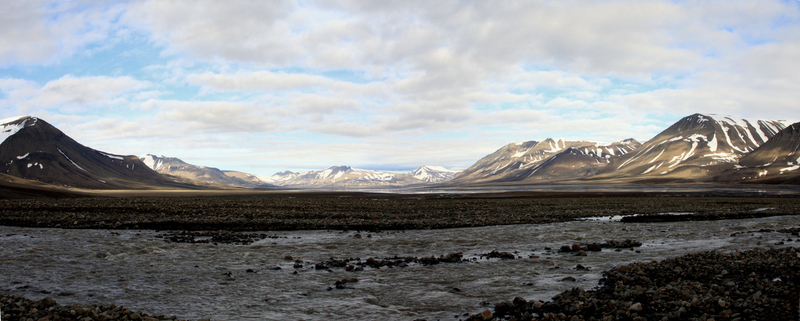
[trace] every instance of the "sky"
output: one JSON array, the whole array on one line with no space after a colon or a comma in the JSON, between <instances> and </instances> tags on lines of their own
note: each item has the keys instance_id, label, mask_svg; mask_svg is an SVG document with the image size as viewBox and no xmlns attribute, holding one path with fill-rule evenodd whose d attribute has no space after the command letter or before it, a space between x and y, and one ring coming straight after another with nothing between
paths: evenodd
<instances>
[{"instance_id":1,"label":"sky","mask_svg":"<svg viewBox=\"0 0 800 321\"><path fill-rule=\"evenodd\" d=\"M500 1L283 0L269 1L35 1L12 0L0 6L0 118L29 115L44 119L84 145L107 152L126 155L154 154L180 158L189 163L268 176L282 170L318 170L337 165L401 172L427 164L462 170L508 143L553 138L610 142L633 138L643 143L683 117L695 113L730 115L749 119L800 120L800 1Z\"/></svg>"}]
</instances>

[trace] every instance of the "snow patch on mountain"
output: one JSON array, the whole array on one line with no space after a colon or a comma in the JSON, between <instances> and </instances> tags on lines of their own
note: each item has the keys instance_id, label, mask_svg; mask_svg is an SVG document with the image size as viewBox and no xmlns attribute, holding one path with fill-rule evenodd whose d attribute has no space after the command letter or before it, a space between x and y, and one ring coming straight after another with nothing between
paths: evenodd
<instances>
[{"instance_id":1,"label":"snow patch on mountain","mask_svg":"<svg viewBox=\"0 0 800 321\"><path fill-rule=\"evenodd\" d=\"M146 165L158 173L161 169L162 170L164 162L165 156L161 155L156 156L156 155L147 154L144 156L140 157L140 158L145 164Z\"/></svg>"},{"instance_id":2,"label":"snow patch on mountain","mask_svg":"<svg viewBox=\"0 0 800 321\"><path fill-rule=\"evenodd\" d=\"M423 165L410 173L412 177L430 183L435 183L442 182L450 180L454 178L458 175L459 171L450 170L446 168L439 166L435 166Z\"/></svg>"},{"instance_id":3,"label":"snow patch on mountain","mask_svg":"<svg viewBox=\"0 0 800 321\"><path fill-rule=\"evenodd\" d=\"M8 138L15 134L20 130L25 127L34 125L37 119L26 116L22 116L18 117L13 117L0 120L0 145ZM25 118L29 118L21 122L18 122L19 120ZM33 122L30 124L27 123L32 120Z\"/></svg>"}]
</instances>

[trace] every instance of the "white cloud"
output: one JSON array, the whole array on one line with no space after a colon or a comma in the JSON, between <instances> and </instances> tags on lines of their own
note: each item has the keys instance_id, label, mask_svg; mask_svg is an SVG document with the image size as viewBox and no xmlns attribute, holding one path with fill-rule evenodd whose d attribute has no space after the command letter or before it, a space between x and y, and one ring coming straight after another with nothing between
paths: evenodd
<instances>
[{"instance_id":1,"label":"white cloud","mask_svg":"<svg viewBox=\"0 0 800 321\"><path fill-rule=\"evenodd\" d=\"M4 4L0 12L0 67L18 63L27 64L39 63L44 64L51 64L74 54L88 45L97 43L106 39L113 28L113 20L122 13L123 6L114 4L106 5L101 3L97 5L84 1L59 1L55 2L47 1L15 1Z\"/></svg>"},{"instance_id":2,"label":"white cloud","mask_svg":"<svg viewBox=\"0 0 800 321\"><path fill-rule=\"evenodd\" d=\"M69 111L73 113L96 108L103 108L123 105L127 107L130 102L126 96L151 86L148 82L140 81L128 76L118 77L97 76L81 77L66 76L50 81L43 85L30 81L8 78L0 81L0 90L8 96L0 102L3 105L16 108L21 113L41 112L50 109Z\"/></svg>"},{"instance_id":3,"label":"white cloud","mask_svg":"<svg viewBox=\"0 0 800 321\"><path fill-rule=\"evenodd\" d=\"M211 0L203 1L146 1L131 3L124 19L131 25L151 31L156 40L169 46L170 50L188 54L193 57L204 59L222 58L237 61L253 61L273 65L281 65L294 62L303 51L293 40L293 27L287 23L286 18L296 8L294 3L288 0L264 2L240 1L222 2Z\"/></svg>"},{"instance_id":4,"label":"white cloud","mask_svg":"<svg viewBox=\"0 0 800 321\"><path fill-rule=\"evenodd\" d=\"M442 165L462 167L510 141L541 139L550 136L609 141L631 137L644 141L679 117L696 112L735 114L745 117L800 119L800 59L800 10L794 1L760 1L693 2L616 0L608 1L349 1L174 1L143 0L109 5L98 2L15 2L0 13L0 64L9 75L0 75L0 111L14 114L33 113L50 116L89 141L112 147L111 139L124 140L124 144L147 150L146 142L163 149L173 147L197 157L216 148L234 153L252 152L282 159L283 164L304 163L299 157L329 157L332 163L369 162L393 164L432 163L422 158L434 158ZM115 46L126 53L126 59L152 59L147 67L128 75L101 68ZM157 59L137 55L129 39L146 37L151 51L163 50ZM54 66L50 73L20 69L30 66ZM292 149L299 145L314 152L268 151L264 149Z\"/></svg>"}]
</instances>

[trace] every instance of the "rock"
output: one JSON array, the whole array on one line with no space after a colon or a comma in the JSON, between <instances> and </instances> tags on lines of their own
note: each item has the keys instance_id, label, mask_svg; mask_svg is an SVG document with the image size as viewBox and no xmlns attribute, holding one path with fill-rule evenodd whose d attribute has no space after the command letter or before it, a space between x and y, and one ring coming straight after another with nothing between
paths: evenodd
<instances>
[{"instance_id":1,"label":"rock","mask_svg":"<svg viewBox=\"0 0 800 321\"><path fill-rule=\"evenodd\" d=\"M560 280L562 281L566 281L573 282L577 280L575 278L571 276L567 276Z\"/></svg>"},{"instance_id":2,"label":"rock","mask_svg":"<svg viewBox=\"0 0 800 321\"><path fill-rule=\"evenodd\" d=\"M504 302L503 302L496 304L494 308L494 314L499 318L501 318L506 315L511 311L511 307L508 303Z\"/></svg>"},{"instance_id":3,"label":"rock","mask_svg":"<svg viewBox=\"0 0 800 321\"><path fill-rule=\"evenodd\" d=\"M637 303L632 304L629 308L630 311L638 312L642 311L642 304L637 302Z\"/></svg>"},{"instance_id":4,"label":"rock","mask_svg":"<svg viewBox=\"0 0 800 321\"><path fill-rule=\"evenodd\" d=\"M40 301L40 304L45 307L49 307L53 305L56 305L57 303L54 299L48 296L49 297L46 297Z\"/></svg>"},{"instance_id":5,"label":"rock","mask_svg":"<svg viewBox=\"0 0 800 321\"><path fill-rule=\"evenodd\" d=\"M524 298L520 297L515 297L513 300L513 304L518 307L523 307L527 302Z\"/></svg>"},{"instance_id":6,"label":"rock","mask_svg":"<svg viewBox=\"0 0 800 321\"><path fill-rule=\"evenodd\" d=\"M602 250L601 246L596 243L593 243L587 246L587 247L589 251L595 251L593 252L601 251L603 251Z\"/></svg>"},{"instance_id":7,"label":"rock","mask_svg":"<svg viewBox=\"0 0 800 321\"><path fill-rule=\"evenodd\" d=\"M288 255L284 257L284 260L291 261L295 259L291 256Z\"/></svg>"},{"instance_id":8,"label":"rock","mask_svg":"<svg viewBox=\"0 0 800 321\"><path fill-rule=\"evenodd\" d=\"M581 246L578 244L572 244L571 249L573 252L577 252L581 250Z\"/></svg>"},{"instance_id":9,"label":"rock","mask_svg":"<svg viewBox=\"0 0 800 321\"><path fill-rule=\"evenodd\" d=\"M481 316L484 321L486 321L491 320L493 317L493 313L489 310L488 309L481 313Z\"/></svg>"}]
</instances>

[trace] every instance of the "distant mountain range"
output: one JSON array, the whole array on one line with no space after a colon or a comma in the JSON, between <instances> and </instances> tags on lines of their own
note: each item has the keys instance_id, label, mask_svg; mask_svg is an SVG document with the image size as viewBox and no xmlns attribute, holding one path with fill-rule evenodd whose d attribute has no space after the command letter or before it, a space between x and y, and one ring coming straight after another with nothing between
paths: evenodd
<instances>
[{"instance_id":1,"label":"distant mountain range","mask_svg":"<svg viewBox=\"0 0 800 321\"><path fill-rule=\"evenodd\" d=\"M436 166L422 166L409 173L396 173L381 171L355 169L348 166L334 166L323 170L303 172L284 171L275 174L270 178L270 182L277 185L288 187L317 188L356 187L400 186L419 185L429 183L438 183L447 181L455 177L459 172Z\"/></svg>"},{"instance_id":2,"label":"distant mountain range","mask_svg":"<svg viewBox=\"0 0 800 321\"><path fill-rule=\"evenodd\" d=\"M584 141L570 141L548 138L541 142L533 141L509 144L483 158L457 176L452 182L457 183L473 183L527 181L553 181L591 176L604 168L613 158L620 157L638 148L640 144L634 139L628 139L610 144L606 144Z\"/></svg>"},{"instance_id":3,"label":"distant mountain range","mask_svg":"<svg viewBox=\"0 0 800 321\"><path fill-rule=\"evenodd\" d=\"M694 114L683 118L651 139L641 144L632 138L608 144L592 142L557 139L511 143L484 157L461 173L437 166L422 166L408 173L355 169L348 166L334 166L322 170L303 172L283 171L264 179L245 173L189 164L177 158L151 155L139 157L110 154L84 146L43 120L35 117L17 117L0 120L0 174L8 179L7 190L31 180L52 185L96 189L187 188L270 188L281 187L326 189L412 186L432 184L453 186L479 184L542 184L589 183L593 184L702 182L715 183L800 183L800 123L788 124L783 121L737 119L726 116ZM32 191L43 190L41 183L31 184Z\"/></svg>"},{"instance_id":4,"label":"distant mountain range","mask_svg":"<svg viewBox=\"0 0 800 321\"><path fill-rule=\"evenodd\" d=\"M143 163L158 173L176 176L191 179L200 183L230 185L234 186L254 188L275 187L263 181L254 175L235 171L224 171L211 167L193 165L185 162L180 159L172 157L159 156L148 154L140 157Z\"/></svg>"}]
</instances>

